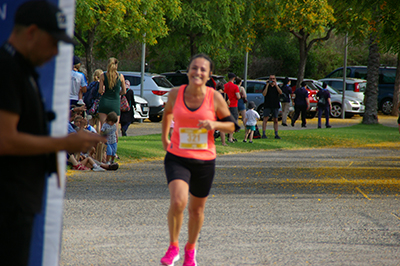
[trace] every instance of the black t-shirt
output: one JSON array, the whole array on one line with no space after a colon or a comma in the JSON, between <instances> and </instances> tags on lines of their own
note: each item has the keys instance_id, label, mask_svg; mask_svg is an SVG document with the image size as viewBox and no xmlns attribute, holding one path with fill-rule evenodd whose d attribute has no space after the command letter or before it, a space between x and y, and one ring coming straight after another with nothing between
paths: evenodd
<instances>
[{"instance_id":1,"label":"black t-shirt","mask_svg":"<svg viewBox=\"0 0 400 266\"><path fill-rule=\"evenodd\" d=\"M324 106L328 104L328 98L331 98L330 93L327 89L323 89L319 91L318 92L316 96L319 98L317 99L321 99L321 98L325 99L325 103L324 104L319 101L318 102L318 106Z\"/></svg>"},{"instance_id":2,"label":"black t-shirt","mask_svg":"<svg viewBox=\"0 0 400 266\"><path fill-rule=\"evenodd\" d=\"M306 100L308 97L308 91L303 87L299 87L301 88L297 88L294 93L295 94L295 98L294 101L295 105L300 106L305 106L307 105L307 101Z\"/></svg>"},{"instance_id":3,"label":"black t-shirt","mask_svg":"<svg viewBox=\"0 0 400 266\"><path fill-rule=\"evenodd\" d=\"M268 90L266 96L264 96L264 108L272 109L275 108L280 108L279 94L276 87L270 85L268 88ZM263 88L263 92L265 90L266 86Z\"/></svg>"},{"instance_id":4,"label":"black t-shirt","mask_svg":"<svg viewBox=\"0 0 400 266\"><path fill-rule=\"evenodd\" d=\"M34 135L48 135L47 118L44 108L41 94L37 84L38 75L32 65L19 54L10 44L6 43L0 49L0 110L3 110L18 114L20 118L19 122L17 126L18 131ZM29 156L0 156L1 181L0 188L0 210L19 209L26 212L37 212L41 210L43 192L46 173L55 170L56 165L55 154L45 154L47 155Z\"/></svg>"}]
</instances>

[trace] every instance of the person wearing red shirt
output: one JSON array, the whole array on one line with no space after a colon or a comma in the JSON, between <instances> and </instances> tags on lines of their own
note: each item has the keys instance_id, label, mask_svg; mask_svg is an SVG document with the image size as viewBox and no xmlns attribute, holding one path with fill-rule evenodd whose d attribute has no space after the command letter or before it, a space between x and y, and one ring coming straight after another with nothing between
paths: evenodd
<instances>
[{"instance_id":1,"label":"person wearing red shirt","mask_svg":"<svg viewBox=\"0 0 400 266\"><path fill-rule=\"evenodd\" d=\"M238 118L238 101L240 98L240 91L238 86L234 84L235 78L236 80L236 75L233 73L229 73L228 76L229 82L224 85L224 91L228 96L230 102L229 109L237 124ZM237 140L233 138L233 132L232 132L228 134L228 142L232 143Z\"/></svg>"}]
</instances>

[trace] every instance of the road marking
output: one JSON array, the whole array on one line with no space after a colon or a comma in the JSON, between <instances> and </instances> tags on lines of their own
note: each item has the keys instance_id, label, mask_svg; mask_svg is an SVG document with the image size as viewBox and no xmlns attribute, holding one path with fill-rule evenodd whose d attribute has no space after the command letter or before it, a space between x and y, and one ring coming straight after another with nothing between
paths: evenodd
<instances>
[{"instance_id":1,"label":"road marking","mask_svg":"<svg viewBox=\"0 0 400 266\"><path fill-rule=\"evenodd\" d=\"M400 216L394 213L391 213L392 215L399 219L400 219Z\"/></svg>"},{"instance_id":2,"label":"road marking","mask_svg":"<svg viewBox=\"0 0 400 266\"><path fill-rule=\"evenodd\" d=\"M348 166L349 167L353 164L353 160Z\"/></svg>"},{"instance_id":3,"label":"road marking","mask_svg":"<svg viewBox=\"0 0 400 266\"><path fill-rule=\"evenodd\" d=\"M361 188L360 190L357 186L356 189L357 190L366 198L366 199L371 200L362 190L361 192Z\"/></svg>"}]
</instances>

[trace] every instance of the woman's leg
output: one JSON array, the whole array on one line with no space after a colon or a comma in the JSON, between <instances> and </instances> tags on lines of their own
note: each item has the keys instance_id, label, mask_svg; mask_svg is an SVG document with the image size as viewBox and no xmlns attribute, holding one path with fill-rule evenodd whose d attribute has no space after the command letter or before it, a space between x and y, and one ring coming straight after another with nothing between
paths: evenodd
<instances>
[{"instance_id":1,"label":"woman's leg","mask_svg":"<svg viewBox=\"0 0 400 266\"><path fill-rule=\"evenodd\" d=\"M243 127L245 128L244 120L246 117L246 110L245 109L240 111L242 123L243 123Z\"/></svg>"},{"instance_id":2,"label":"woman's leg","mask_svg":"<svg viewBox=\"0 0 400 266\"><path fill-rule=\"evenodd\" d=\"M103 113L99 113L100 126L99 133L103 125L104 124L107 117L107 114Z\"/></svg>"},{"instance_id":3,"label":"woman's leg","mask_svg":"<svg viewBox=\"0 0 400 266\"><path fill-rule=\"evenodd\" d=\"M170 205L168 213L168 223L170 238L170 242L177 242L179 239L179 235L183 221L183 213L188 201L188 192L189 186L185 181L177 179L179 180L174 180L170 182L168 186L170 193Z\"/></svg>"},{"instance_id":4,"label":"woman's leg","mask_svg":"<svg viewBox=\"0 0 400 266\"><path fill-rule=\"evenodd\" d=\"M221 142L223 146L224 146L228 145L226 144L226 140L225 133L220 132Z\"/></svg>"},{"instance_id":5,"label":"woman's leg","mask_svg":"<svg viewBox=\"0 0 400 266\"><path fill-rule=\"evenodd\" d=\"M190 195L188 211L189 215L188 228L188 241L190 244L194 244L197 242L199 234L203 224L204 220L204 212L205 206L207 199L207 197L201 198Z\"/></svg>"}]
</instances>

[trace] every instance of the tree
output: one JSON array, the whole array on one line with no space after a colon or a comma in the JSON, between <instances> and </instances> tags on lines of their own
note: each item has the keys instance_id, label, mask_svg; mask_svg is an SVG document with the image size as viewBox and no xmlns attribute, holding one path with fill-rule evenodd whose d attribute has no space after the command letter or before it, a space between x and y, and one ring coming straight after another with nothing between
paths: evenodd
<instances>
[{"instance_id":1,"label":"tree","mask_svg":"<svg viewBox=\"0 0 400 266\"><path fill-rule=\"evenodd\" d=\"M246 10L247 1L243 0L232 1L230 0L210 1L190 0L182 0L182 11L175 20L167 20L167 24L170 29L168 38L161 39L159 45L151 50L156 54L165 54L169 49L175 56L176 60L185 60L185 62L173 63L170 64L174 66L187 66L188 58L200 52L209 54L214 61L223 62L229 62L228 50L235 44L238 35L237 32L242 31L242 27L243 19L242 15Z\"/></svg>"},{"instance_id":2,"label":"tree","mask_svg":"<svg viewBox=\"0 0 400 266\"><path fill-rule=\"evenodd\" d=\"M263 21L264 26L268 28L272 28L278 31L288 31L298 39L300 55L300 59L297 77L297 82L296 86L299 87L304 78L305 68L308 55L313 45L318 42L328 40L333 29L335 20L336 20L333 15L333 9L326 0L313 1L301 0L280 0L282 1L271 2L265 14Z\"/></svg>"},{"instance_id":3,"label":"tree","mask_svg":"<svg viewBox=\"0 0 400 266\"><path fill-rule=\"evenodd\" d=\"M181 11L180 0L151 0L141 1L119 0L77 0L76 5L75 32L75 36L83 46L85 51L87 72L90 81L92 77L92 72L94 47L100 50L104 50L109 46L113 46L117 42L119 49L123 49L125 45L129 44L132 39L143 41L149 44L157 44L157 38L166 36L169 30L166 24L166 18L174 20Z\"/></svg>"}]
</instances>

